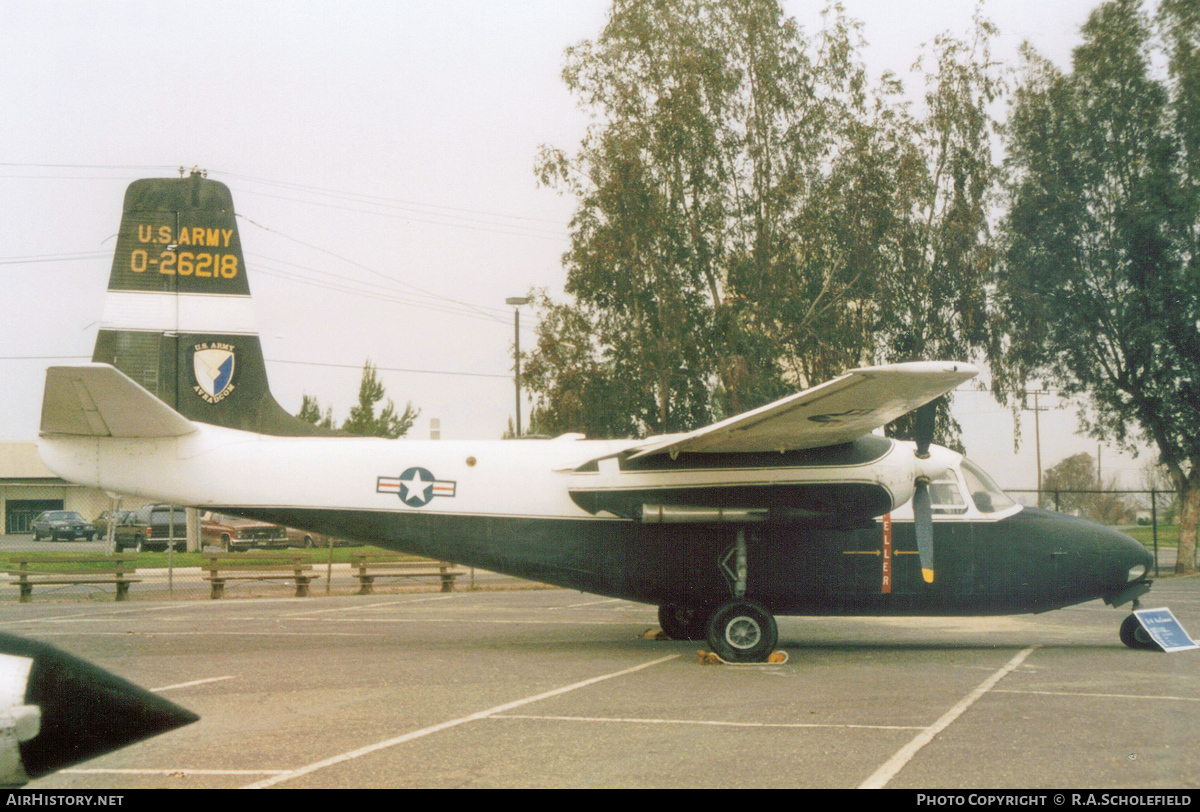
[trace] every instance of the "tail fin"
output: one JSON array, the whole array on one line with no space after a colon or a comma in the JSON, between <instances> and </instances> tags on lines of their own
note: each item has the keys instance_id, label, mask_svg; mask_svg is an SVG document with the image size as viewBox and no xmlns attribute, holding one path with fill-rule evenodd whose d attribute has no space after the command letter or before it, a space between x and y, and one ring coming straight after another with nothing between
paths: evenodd
<instances>
[{"instance_id":1,"label":"tail fin","mask_svg":"<svg viewBox=\"0 0 1200 812\"><path fill-rule=\"evenodd\" d=\"M92 361L112 365L190 420L277 436L296 436L328 433L287 413L272 396L251 304L250 291L230 191L225 185L194 172L188 178L135 180L127 189L102 321Z\"/></svg>"}]
</instances>

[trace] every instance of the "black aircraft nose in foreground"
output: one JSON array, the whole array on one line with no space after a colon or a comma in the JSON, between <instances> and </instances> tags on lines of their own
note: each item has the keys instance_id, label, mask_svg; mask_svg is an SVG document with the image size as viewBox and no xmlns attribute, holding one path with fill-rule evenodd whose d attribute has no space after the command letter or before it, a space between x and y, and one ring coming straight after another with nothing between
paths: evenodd
<instances>
[{"instance_id":1,"label":"black aircraft nose in foreground","mask_svg":"<svg viewBox=\"0 0 1200 812\"><path fill-rule=\"evenodd\" d=\"M0 634L0 787L18 787L35 778L194 722L200 717L163 698L51 646L6 634Z\"/></svg>"}]
</instances>

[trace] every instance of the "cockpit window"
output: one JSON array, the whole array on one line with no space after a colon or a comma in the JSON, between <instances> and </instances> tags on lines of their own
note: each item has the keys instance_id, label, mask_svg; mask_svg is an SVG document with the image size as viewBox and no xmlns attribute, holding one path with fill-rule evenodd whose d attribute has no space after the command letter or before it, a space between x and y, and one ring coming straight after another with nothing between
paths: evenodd
<instances>
[{"instance_id":1,"label":"cockpit window","mask_svg":"<svg viewBox=\"0 0 1200 812\"><path fill-rule=\"evenodd\" d=\"M931 482L929 486L931 505L932 514L960 514L966 512L967 506L960 493L958 483L948 471L941 479Z\"/></svg>"},{"instance_id":2,"label":"cockpit window","mask_svg":"<svg viewBox=\"0 0 1200 812\"><path fill-rule=\"evenodd\" d=\"M996 484L987 473L968 460L964 459L961 468L968 488L978 510L983 513L992 513L1002 511L1016 504Z\"/></svg>"}]
</instances>

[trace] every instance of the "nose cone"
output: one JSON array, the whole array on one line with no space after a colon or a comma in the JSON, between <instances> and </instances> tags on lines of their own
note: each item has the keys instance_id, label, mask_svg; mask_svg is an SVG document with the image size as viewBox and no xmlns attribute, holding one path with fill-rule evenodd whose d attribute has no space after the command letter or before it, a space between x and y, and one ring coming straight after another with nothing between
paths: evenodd
<instances>
[{"instance_id":1,"label":"nose cone","mask_svg":"<svg viewBox=\"0 0 1200 812\"><path fill-rule=\"evenodd\" d=\"M14 785L196 721L199 716L99 668L45 644L0 633L0 679L0 722L20 712L22 720L12 736L0 736L0 749L15 745L20 758L5 752L6 761L0 767L0 784Z\"/></svg>"},{"instance_id":2,"label":"nose cone","mask_svg":"<svg viewBox=\"0 0 1200 812\"><path fill-rule=\"evenodd\" d=\"M1153 556L1140 542L1128 535L1115 529L1082 521L1083 526L1082 533L1083 541L1094 548L1094 555L1102 568L1126 580L1133 580L1146 574L1153 565ZM1133 578L1128 577L1132 569L1141 567L1141 571Z\"/></svg>"},{"instance_id":3,"label":"nose cone","mask_svg":"<svg viewBox=\"0 0 1200 812\"><path fill-rule=\"evenodd\" d=\"M1099 589L1099 595L1108 601L1126 590L1131 584L1148 580L1154 564L1153 556L1140 542L1128 535L1115 529L1068 517L1061 517L1069 524L1072 543L1079 553L1081 563L1093 571Z\"/></svg>"},{"instance_id":4,"label":"nose cone","mask_svg":"<svg viewBox=\"0 0 1200 812\"><path fill-rule=\"evenodd\" d=\"M1128 602L1147 590L1146 584L1153 565L1153 558L1143 545L1125 533L1081 519L1036 508L1026 508L1013 517L1014 525L1026 539L1035 560L1045 562L1044 570L1039 566L1039 575L1050 583L1049 589L1058 594L1062 605L1101 598L1110 603Z\"/></svg>"},{"instance_id":5,"label":"nose cone","mask_svg":"<svg viewBox=\"0 0 1200 812\"><path fill-rule=\"evenodd\" d=\"M1153 555L1144 545L1133 538L1123 533L1118 533L1122 538L1124 545L1122 549L1122 554L1128 556L1132 567L1140 564L1146 568L1147 574L1155 564Z\"/></svg>"}]
</instances>

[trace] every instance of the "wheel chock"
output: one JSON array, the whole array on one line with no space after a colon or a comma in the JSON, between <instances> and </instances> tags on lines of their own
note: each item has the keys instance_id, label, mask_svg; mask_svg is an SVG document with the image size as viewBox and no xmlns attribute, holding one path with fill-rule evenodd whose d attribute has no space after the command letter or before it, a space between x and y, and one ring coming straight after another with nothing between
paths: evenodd
<instances>
[{"instance_id":1,"label":"wheel chock","mask_svg":"<svg viewBox=\"0 0 1200 812\"><path fill-rule=\"evenodd\" d=\"M660 629L656 628L649 628L641 635L641 639L647 640L660 641L671 640L671 638L664 632Z\"/></svg>"},{"instance_id":2,"label":"wheel chock","mask_svg":"<svg viewBox=\"0 0 1200 812\"><path fill-rule=\"evenodd\" d=\"M782 665L787 663L789 659L788 653L783 650L776 650L770 654L766 662L756 663L738 663L726 661L719 657L716 653L700 650L697 652L698 658L698 662L703 665L759 666L776 665Z\"/></svg>"}]
</instances>

